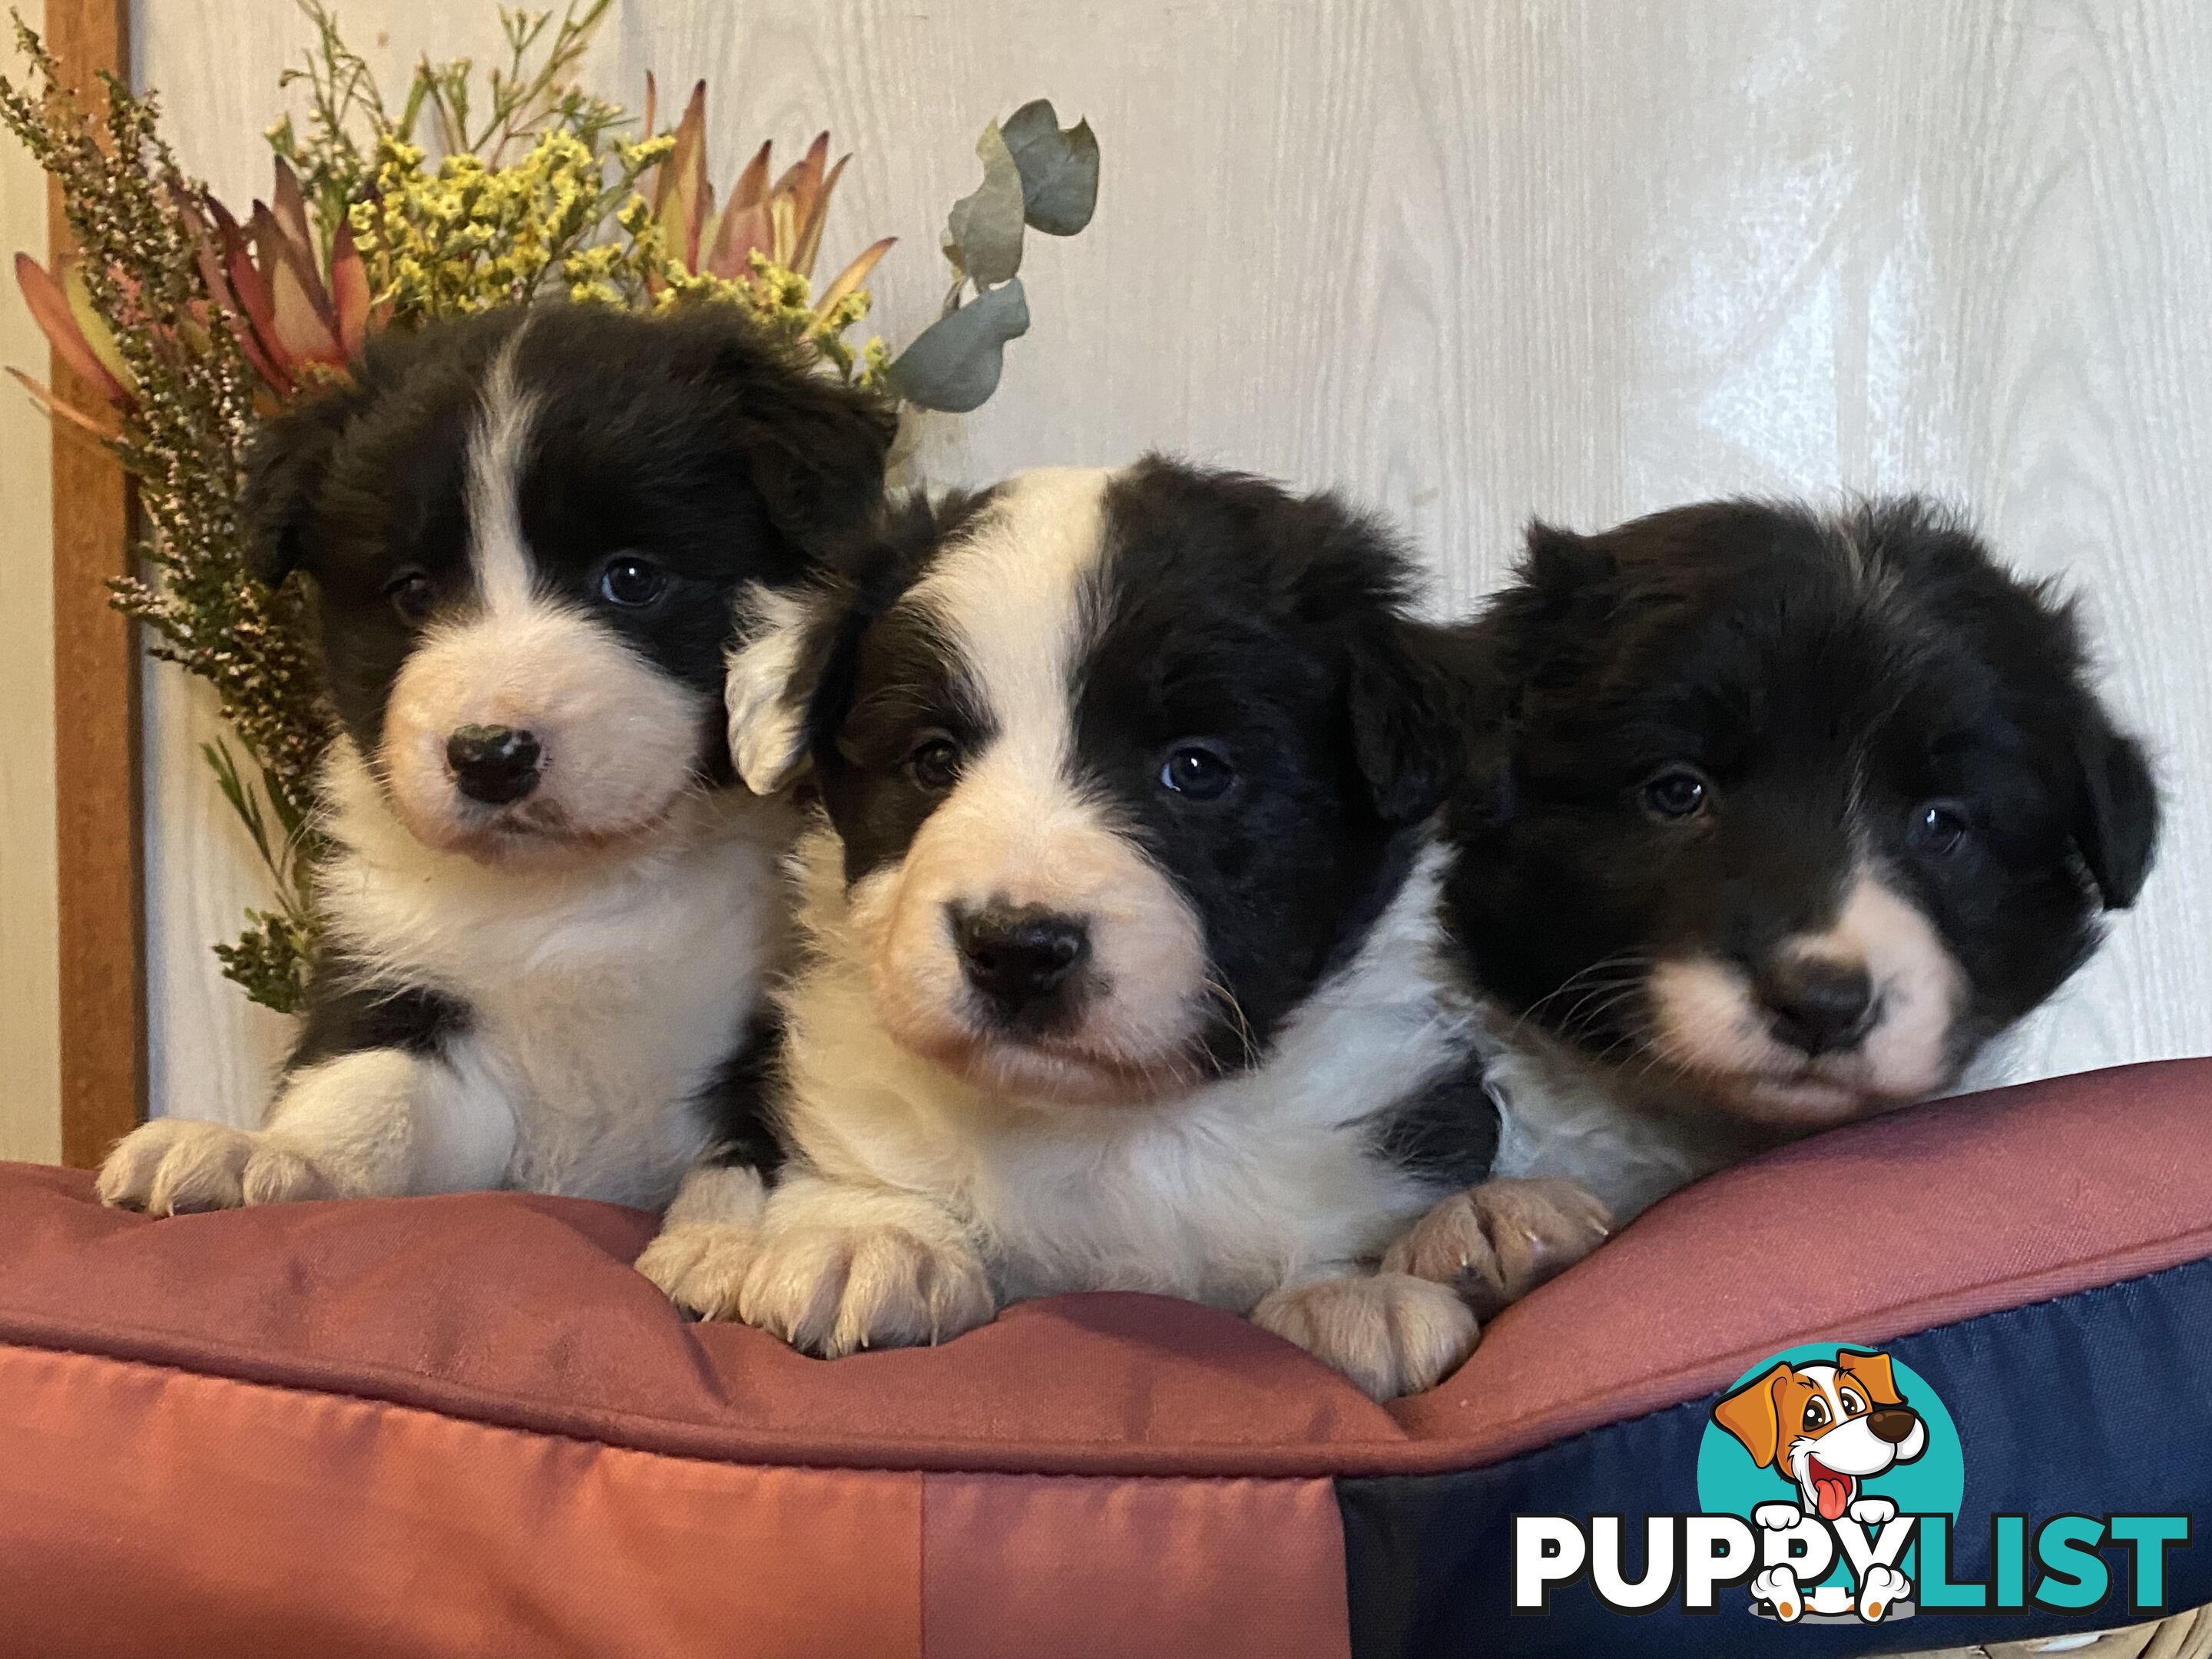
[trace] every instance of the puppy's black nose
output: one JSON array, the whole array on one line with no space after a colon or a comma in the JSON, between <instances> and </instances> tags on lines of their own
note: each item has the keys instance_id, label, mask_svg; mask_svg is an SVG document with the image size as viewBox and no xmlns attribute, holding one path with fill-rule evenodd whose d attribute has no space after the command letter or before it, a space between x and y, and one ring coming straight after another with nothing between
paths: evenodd
<instances>
[{"instance_id":1,"label":"puppy's black nose","mask_svg":"<svg viewBox=\"0 0 2212 1659\"><path fill-rule=\"evenodd\" d=\"M506 805L520 799L532 792L538 783L542 747L532 733L507 727L470 725L458 727L449 735L446 756L461 793L485 805Z\"/></svg>"},{"instance_id":2,"label":"puppy's black nose","mask_svg":"<svg viewBox=\"0 0 2212 1659\"><path fill-rule=\"evenodd\" d=\"M1759 977L1759 991L1769 1013L1771 1028L1777 1039L1813 1057L1855 1046L1871 1025L1875 1005L1871 981L1864 966L1816 957L1784 957L1770 963Z\"/></svg>"},{"instance_id":3,"label":"puppy's black nose","mask_svg":"<svg viewBox=\"0 0 2212 1659\"><path fill-rule=\"evenodd\" d=\"M1892 1445L1900 1443L1909 1437L1918 1420L1917 1414L1910 1409L1902 1407L1881 1407L1873 1412L1868 1419L1869 1430L1879 1439Z\"/></svg>"},{"instance_id":4,"label":"puppy's black nose","mask_svg":"<svg viewBox=\"0 0 2212 1659\"><path fill-rule=\"evenodd\" d=\"M952 927L968 982L1003 1012L1012 1014L1045 997L1067 980L1089 954L1090 941L1083 921L1035 906L991 905L973 912L952 911Z\"/></svg>"}]
</instances>

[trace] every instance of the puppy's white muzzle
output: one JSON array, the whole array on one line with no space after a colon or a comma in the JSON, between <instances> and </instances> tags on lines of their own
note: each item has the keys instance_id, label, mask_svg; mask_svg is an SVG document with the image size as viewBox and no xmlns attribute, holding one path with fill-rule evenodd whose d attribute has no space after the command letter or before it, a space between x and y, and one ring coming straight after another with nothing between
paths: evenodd
<instances>
[{"instance_id":1,"label":"puppy's white muzzle","mask_svg":"<svg viewBox=\"0 0 2212 1659\"><path fill-rule=\"evenodd\" d=\"M538 603L523 611L434 628L400 671L388 702L376 769L398 817L425 845L490 860L549 855L631 836L661 821L695 781L709 701L653 667L611 631L583 613Z\"/></svg>"}]
</instances>

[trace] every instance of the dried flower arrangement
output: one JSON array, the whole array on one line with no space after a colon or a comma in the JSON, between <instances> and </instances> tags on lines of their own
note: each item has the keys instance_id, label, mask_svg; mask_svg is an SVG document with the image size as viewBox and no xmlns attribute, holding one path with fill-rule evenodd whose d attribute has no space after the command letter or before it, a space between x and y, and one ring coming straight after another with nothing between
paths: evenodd
<instances>
[{"instance_id":1,"label":"dried flower arrangement","mask_svg":"<svg viewBox=\"0 0 2212 1659\"><path fill-rule=\"evenodd\" d=\"M718 209L708 168L705 82L697 83L673 130L657 134L651 77L641 123L574 81L610 0L571 0L564 14L500 12L507 60L479 80L470 60L419 63L395 108L324 0L300 0L314 34L306 63L282 80L306 94L304 132L289 114L269 130L275 185L243 220L184 173L160 130L158 100L105 76L102 107L89 115L35 33L15 20L16 45L32 69L27 88L0 77L0 118L58 182L77 253L49 270L19 252L18 284L57 354L106 400L104 415L87 415L10 370L58 418L109 447L137 483L145 576L113 584L112 603L150 629L153 653L210 683L246 761L218 742L204 756L270 874L276 897L236 941L215 946L225 973L253 1000L287 1012L299 1007L314 962L313 770L331 730L311 650L312 599L295 583L271 590L247 571L237 513L242 458L256 422L300 392L337 378L377 330L549 296L646 309L689 303L734 303L834 374L926 408L965 413L997 388L1005 345L1029 326L1018 270L1025 229L1071 236L1088 223L1097 196L1099 151L1086 122L1063 131L1049 102L1031 102L981 135L982 185L951 209L943 248L954 276L941 315L895 356L879 338L852 339L872 303L865 283L894 240L878 240L817 292L811 278L829 209L848 156L830 164L827 132L780 175L763 143Z\"/></svg>"}]
</instances>

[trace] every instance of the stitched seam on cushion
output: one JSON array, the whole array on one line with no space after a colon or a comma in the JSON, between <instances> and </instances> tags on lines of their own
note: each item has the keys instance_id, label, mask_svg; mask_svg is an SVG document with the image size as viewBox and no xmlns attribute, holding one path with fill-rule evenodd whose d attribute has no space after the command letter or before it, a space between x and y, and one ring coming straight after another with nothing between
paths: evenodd
<instances>
[{"instance_id":1,"label":"stitched seam on cushion","mask_svg":"<svg viewBox=\"0 0 2212 1659\"><path fill-rule=\"evenodd\" d=\"M1571 1431L1559 1437L1451 1468L1408 1472L1404 1478L1430 1479L1474 1473L1570 1446L1589 1437L1640 1424L1664 1415L1691 1410L1705 1413L1722 1390L1709 1389L1683 1399ZM1894 1342L1936 1336L1987 1321L2008 1318L2080 1297L2103 1294L2169 1274L2212 1269L2212 1255L2183 1261L2100 1285L2087 1286L1924 1328L1866 1340ZM1814 1334L1824 1327L1814 1327L1759 1351L1741 1350L1738 1354L1756 1352L1759 1358L1792 1347L1827 1340ZM1392 1479L1392 1474L1349 1477L1356 1479Z\"/></svg>"},{"instance_id":2,"label":"stitched seam on cushion","mask_svg":"<svg viewBox=\"0 0 2212 1659\"><path fill-rule=\"evenodd\" d=\"M162 1373L224 1387L343 1401L372 1410L404 1413L492 1433L567 1443L583 1448L744 1470L915 1476L922 1480L925 1504L930 1478L1066 1481L1168 1481L1216 1485L1237 1483L1297 1486L1331 1482L1338 1477L1328 1473L1291 1474L1247 1472L1221 1474L963 1468L843 1462L769 1462L747 1456L726 1456L634 1444L554 1429L525 1426L465 1416L407 1402L296 1384L272 1382L203 1371L168 1363L83 1351L0 1341L0 1352L11 1346L20 1352L64 1357L122 1369Z\"/></svg>"},{"instance_id":3,"label":"stitched seam on cushion","mask_svg":"<svg viewBox=\"0 0 2212 1659\"><path fill-rule=\"evenodd\" d=\"M1941 1294L1923 1296L1851 1314L1847 1319L1807 1325L1780 1340L1765 1341L1757 1349L1745 1347L1674 1369L1645 1382L1648 1389L1672 1386L1747 1356L1755 1358L1810 1340L1840 1322L1879 1327L1886 1322L1908 1317L1913 1311L1964 1295L1976 1295L2047 1277L2061 1269L2053 1267L1987 1280ZM2081 1263L2066 1263L2067 1270L2080 1268L2094 1272L2117 1260L2163 1252L2169 1245L2205 1246L2202 1250L2162 1267L2143 1269L2112 1279L2081 1284L2022 1303L1988 1309L1936 1324L1899 1329L1895 1335L1943 1329L1977 1319L2052 1304L2068 1297L2132 1282L2212 1259L2212 1228L2193 1228L2171 1236L2112 1250ZM1504 1433L1549 1413L1527 1414L1497 1425ZM1893 1340L1869 1335L1863 1340Z\"/></svg>"},{"instance_id":4,"label":"stitched seam on cushion","mask_svg":"<svg viewBox=\"0 0 2212 1659\"><path fill-rule=\"evenodd\" d=\"M1477 1454L1472 1461L1436 1462L1417 1457L1413 1467L1378 1467L1358 1455L1419 1450L1437 1443L1413 1439L1340 1441L1317 1451L1319 1462L1228 1471L1138 1469L1102 1457L1103 1467L1062 1470L1034 1467L1054 1457L1096 1458L1128 1443L1091 1441L1031 1443L1024 1448L1024 1462L972 1464L894 1458L867 1462L778 1454L775 1431L744 1430L738 1435L757 1443L726 1453L678 1448L611 1431L597 1432L532 1420L494 1408L503 1401L554 1411L537 1396L494 1396L462 1384L441 1383L413 1373L373 1367L378 1377L464 1395L479 1409L466 1409L328 1383L272 1379L202 1370L183 1362L108 1352L24 1333L0 1312L0 1340L33 1351L65 1352L118 1364L137 1364L248 1386L362 1401L513 1431L696 1461L744 1466L985 1475L1065 1475L1075 1478L1309 1480L1448 1474L1488 1468L1624 1424L1638 1422L1702 1400L1710 1389L1633 1414L1570 1431L1556 1439ZM1930 1334L2196 1267L2212 1267L2212 1257L2201 1257L1908 1332L1885 1340ZM1209 1442L1174 1447L1170 1451L1206 1462L1247 1455L1261 1464L1287 1447ZM731 1433L713 1425L625 1409L618 1414L632 1423L692 1437ZM1812 1327L1778 1346L1793 1346L1824 1327ZM948 1460L978 1449L965 1443L947 1449ZM1450 1455L1439 1444L1438 1458Z\"/></svg>"}]
</instances>

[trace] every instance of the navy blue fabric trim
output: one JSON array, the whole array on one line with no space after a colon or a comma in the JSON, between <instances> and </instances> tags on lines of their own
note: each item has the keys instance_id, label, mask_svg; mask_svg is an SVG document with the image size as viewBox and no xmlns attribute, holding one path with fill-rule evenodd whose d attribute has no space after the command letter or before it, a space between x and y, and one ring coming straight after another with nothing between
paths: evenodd
<instances>
[{"instance_id":1,"label":"navy blue fabric trim","mask_svg":"<svg viewBox=\"0 0 2212 1659\"><path fill-rule=\"evenodd\" d=\"M1511 1613L1510 1537L1515 1514L1629 1516L1632 1572L1641 1571L1641 1516L1697 1513L1697 1454L1717 1395L1577 1436L1492 1468L1456 1474L1340 1480L1354 1659L1640 1659L1645 1656L1696 1656L1698 1659L1785 1659L1918 1650L2116 1627L2159 1616L2130 1607L2124 1549L2106 1550L2114 1591L2089 1613L1921 1614L1885 1626L1781 1626L1750 1615L1745 1589L1722 1589L1715 1613L1686 1613L1677 1594L1659 1609L1633 1616L1604 1607L1583 1576L1553 1589L1547 1614ZM2166 1612L2212 1602L2212 1259L2064 1297L1967 1320L1878 1345L1917 1372L1940 1395L1958 1427L1966 1464L1965 1498L1951 1546L1957 1581L1990 1582L1990 1515L2027 1513L2032 1527L2062 1513L2190 1515L2192 1543L2166 1551Z\"/></svg>"}]
</instances>

